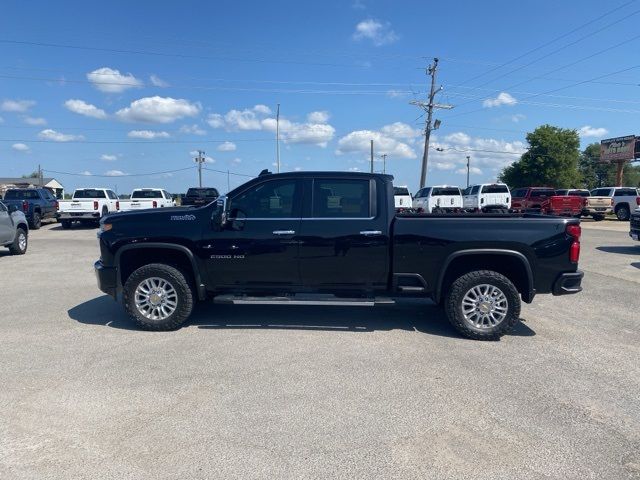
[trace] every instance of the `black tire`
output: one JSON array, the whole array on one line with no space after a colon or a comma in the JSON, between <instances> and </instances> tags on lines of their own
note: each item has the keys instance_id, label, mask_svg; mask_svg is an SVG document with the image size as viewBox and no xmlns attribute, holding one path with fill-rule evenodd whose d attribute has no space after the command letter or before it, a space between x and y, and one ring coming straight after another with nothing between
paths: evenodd
<instances>
[{"instance_id":1,"label":"black tire","mask_svg":"<svg viewBox=\"0 0 640 480\"><path fill-rule=\"evenodd\" d=\"M628 221L630 218L630 211L629 207L625 204L622 204L617 207L615 211L616 217L621 221Z\"/></svg>"},{"instance_id":2,"label":"black tire","mask_svg":"<svg viewBox=\"0 0 640 480\"><path fill-rule=\"evenodd\" d=\"M481 270L465 274L454 281L446 295L445 304L445 311L450 322L457 331L467 338L478 340L497 340L511 330L519 320L521 305L520 297L516 288L508 278L496 272L487 270ZM507 303L507 313L501 322L491 326L477 326L465 317L462 308L464 296L473 288L480 285L490 285L496 287L505 295Z\"/></svg>"},{"instance_id":3,"label":"black tire","mask_svg":"<svg viewBox=\"0 0 640 480\"><path fill-rule=\"evenodd\" d=\"M64 229L70 229L72 225L72 222L69 220L60 220L61 227Z\"/></svg>"},{"instance_id":4,"label":"black tire","mask_svg":"<svg viewBox=\"0 0 640 480\"><path fill-rule=\"evenodd\" d=\"M600 221L604 220L605 216L602 214L595 214L591 217L593 217L594 221Z\"/></svg>"},{"instance_id":5,"label":"black tire","mask_svg":"<svg viewBox=\"0 0 640 480\"><path fill-rule=\"evenodd\" d=\"M124 305L126 311L134 322L143 329L155 331L168 331L178 329L186 322L192 311L194 304L194 296L187 278L180 270L165 264L149 264L139 268L132 273L126 281L123 289ZM153 277L162 279L169 283L176 293L176 299L177 305L173 313L162 319L151 319L145 316L136 306L136 290L142 282Z\"/></svg>"},{"instance_id":6,"label":"black tire","mask_svg":"<svg viewBox=\"0 0 640 480\"><path fill-rule=\"evenodd\" d=\"M28 233L24 228L18 227L16 231L16 235L13 243L9 247L10 253L13 255L22 255L26 253L28 246Z\"/></svg>"},{"instance_id":7,"label":"black tire","mask_svg":"<svg viewBox=\"0 0 640 480\"><path fill-rule=\"evenodd\" d=\"M40 213L34 211L33 216L33 217L30 224L30 228L33 230L37 230L41 228L42 223Z\"/></svg>"}]
</instances>

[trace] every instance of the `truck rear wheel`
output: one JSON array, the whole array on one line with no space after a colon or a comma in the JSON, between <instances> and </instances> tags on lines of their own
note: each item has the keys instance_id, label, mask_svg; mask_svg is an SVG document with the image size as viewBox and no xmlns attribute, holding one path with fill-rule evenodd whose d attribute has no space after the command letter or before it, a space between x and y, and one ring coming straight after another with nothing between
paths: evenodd
<instances>
[{"instance_id":1,"label":"truck rear wheel","mask_svg":"<svg viewBox=\"0 0 640 480\"><path fill-rule=\"evenodd\" d=\"M62 220L60 221L62 229L70 229L72 225L72 222L69 220Z\"/></svg>"},{"instance_id":2,"label":"truck rear wheel","mask_svg":"<svg viewBox=\"0 0 640 480\"><path fill-rule=\"evenodd\" d=\"M621 221L628 221L630 218L630 211L629 207L625 204L621 204L615 211L616 217Z\"/></svg>"},{"instance_id":3,"label":"truck rear wheel","mask_svg":"<svg viewBox=\"0 0 640 480\"><path fill-rule=\"evenodd\" d=\"M131 318L142 328L146 330L163 331L174 330L182 326L191 314L194 303L193 293L186 277L180 270L165 264L148 264L137 269L129 277L124 286L123 292L125 309Z\"/></svg>"},{"instance_id":4,"label":"truck rear wheel","mask_svg":"<svg viewBox=\"0 0 640 480\"><path fill-rule=\"evenodd\" d=\"M480 340L497 340L513 328L519 319L521 304L518 291L510 280L497 272L485 270L466 273L454 281L447 294L445 302L445 311L450 322L464 337Z\"/></svg>"},{"instance_id":5,"label":"truck rear wheel","mask_svg":"<svg viewBox=\"0 0 640 480\"><path fill-rule=\"evenodd\" d=\"M33 230L37 230L41 228L41 218L40 213L36 212L34 212L30 227Z\"/></svg>"}]
</instances>

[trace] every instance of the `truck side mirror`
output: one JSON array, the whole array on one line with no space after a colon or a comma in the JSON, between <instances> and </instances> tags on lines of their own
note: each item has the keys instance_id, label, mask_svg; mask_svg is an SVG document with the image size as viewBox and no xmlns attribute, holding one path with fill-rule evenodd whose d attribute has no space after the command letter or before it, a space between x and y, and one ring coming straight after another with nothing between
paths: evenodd
<instances>
[{"instance_id":1,"label":"truck side mirror","mask_svg":"<svg viewBox=\"0 0 640 480\"><path fill-rule=\"evenodd\" d=\"M224 230L227 225L228 221L227 202L227 196L220 196L216 201L216 206L212 216L212 228L216 231L220 231Z\"/></svg>"},{"instance_id":2,"label":"truck side mirror","mask_svg":"<svg viewBox=\"0 0 640 480\"><path fill-rule=\"evenodd\" d=\"M17 211L18 211L18 209L17 205L12 204L7 207L9 215L10 214L11 214Z\"/></svg>"}]
</instances>

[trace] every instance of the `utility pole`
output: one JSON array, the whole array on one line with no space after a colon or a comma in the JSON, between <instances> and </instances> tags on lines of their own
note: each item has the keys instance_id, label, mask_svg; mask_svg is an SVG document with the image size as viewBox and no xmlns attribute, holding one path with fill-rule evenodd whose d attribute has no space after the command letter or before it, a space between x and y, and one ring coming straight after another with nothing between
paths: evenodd
<instances>
[{"instance_id":1,"label":"utility pole","mask_svg":"<svg viewBox=\"0 0 640 480\"><path fill-rule=\"evenodd\" d=\"M227 192L231 191L230 190L230 172L231 171L227 170Z\"/></svg>"},{"instance_id":2,"label":"utility pole","mask_svg":"<svg viewBox=\"0 0 640 480\"><path fill-rule=\"evenodd\" d=\"M279 119L280 105L278 102L277 106L276 123L276 157L277 169L277 173L280 173L280 157L279 136Z\"/></svg>"},{"instance_id":3,"label":"utility pole","mask_svg":"<svg viewBox=\"0 0 640 480\"><path fill-rule=\"evenodd\" d=\"M431 77L431 82L428 103L416 101L409 102L425 110L427 114L427 118L425 126L425 141L422 162L420 181L420 189L425 186L428 162L430 135L432 130L439 128L440 124L440 120L436 120L433 124L433 108L452 109L453 105L436 104L434 101L435 96L443 87L436 88L436 76L439 59L434 57L432 64L426 69L426 74Z\"/></svg>"},{"instance_id":4,"label":"utility pole","mask_svg":"<svg viewBox=\"0 0 640 480\"><path fill-rule=\"evenodd\" d=\"M198 169L199 187L202 188L202 165L205 161L205 160L204 156L205 152L201 150L198 150L198 155L199 156L194 159L195 161L198 165Z\"/></svg>"},{"instance_id":5,"label":"utility pole","mask_svg":"<svg viewBox=\"0 0 640 480\"><path fill-rule=\"evenodd\" d=\"M386 172L386 159L388 155L385 153L386 154L381 154L380 156L383 160L383 174L387 173Z\"/></svg>"},{"instance_id":6,"label":"utility pole","mask_svg":"<svg viewBox=\"0 0 640 480\"><path fill-rule=\"evenodd\" d=\"M374 173L374 143L373 139L371 139L370 144L370 162L371 166L370 167L371 173Z\"/></svg>"},{"instance_id":7,"label":"utility pole","mask_svg":"<svg viewBox=\"0 0 640 480\"><path fill-rule=\"evenodd\" d=\"M40 163L38 166L38 181L39 187L43 187L43 174Z\"/></svg>"},{"instance_id":8,"label":"utility pole","mask_svg":"<svg viewBox=\"0 0 640 480\"><path fill-rule=\"evenodd\" d=\"M467 162L467 179L466 186L469 187L470 168L470 156L466 156Z\"/></svg>"}]
</instances>

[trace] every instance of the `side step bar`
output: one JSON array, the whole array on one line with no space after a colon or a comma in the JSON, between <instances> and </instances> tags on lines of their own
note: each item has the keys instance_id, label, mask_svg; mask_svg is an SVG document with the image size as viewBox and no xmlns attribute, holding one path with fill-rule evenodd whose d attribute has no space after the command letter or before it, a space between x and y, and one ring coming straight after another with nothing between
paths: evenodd
<instances>
[{"instance_id":1,"label":"side step bar","mask_svg":"<svg viewBox=\"0 0 640 480\"><path fill-rule=\"evenodd\" d=\"M281 296L249 296L227 295L218 295L213 298L214 303L223 304L250 305L311 305L342 306L360 306L371 307L377 305L389 305L396 304L394 300L386 297L348 298L336 297L332 295L303 295Z\"/></svg>"}]
</instances>

